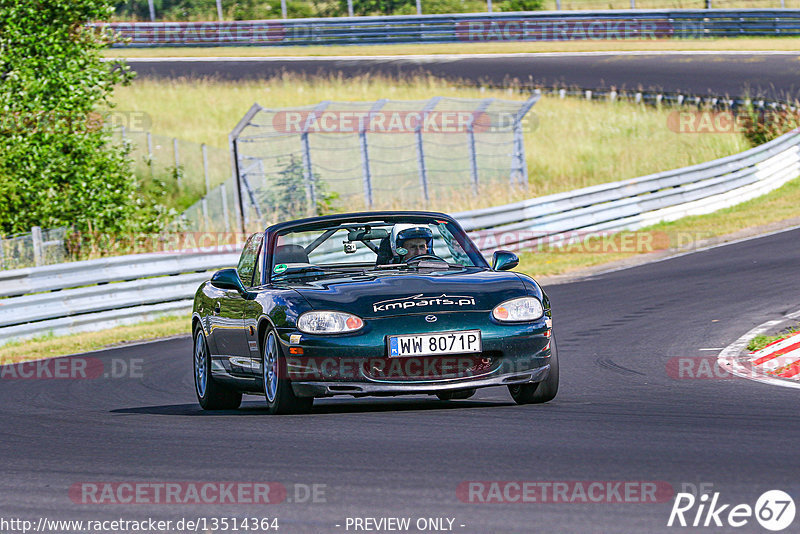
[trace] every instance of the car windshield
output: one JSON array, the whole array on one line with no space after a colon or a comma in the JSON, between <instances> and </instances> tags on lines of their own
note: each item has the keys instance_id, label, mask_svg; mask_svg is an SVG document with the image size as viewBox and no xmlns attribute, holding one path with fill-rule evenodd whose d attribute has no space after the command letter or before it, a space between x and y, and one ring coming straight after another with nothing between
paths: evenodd
<instances>
[{"instance_id":1,"label":"car windshield","mask_svg":"<svg viewBox=\"0 0 800 534\"><path fill-rule=\"evenodd\" d=\"M399 271L427 269L434 270L462 269L466 267L487 267L485 261L469 238L454 224L445 220L410 218L406 220L376 221L353 223L337 221L321 227L317 223L312 230L307 227L299 227L287 230L277 236L272 249L270 270L273 278L319 275L338 272Z\"/></svg>"}]
</instances>

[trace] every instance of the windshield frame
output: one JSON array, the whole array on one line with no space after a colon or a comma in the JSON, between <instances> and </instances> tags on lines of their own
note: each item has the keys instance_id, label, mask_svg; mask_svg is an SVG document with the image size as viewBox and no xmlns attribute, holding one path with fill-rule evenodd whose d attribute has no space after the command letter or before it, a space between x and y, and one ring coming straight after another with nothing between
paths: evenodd
<instances>
[{"instance_id":1,"label":"windshield frame","mask_svg":"<svg viewBox=\"0 0 800 534\"><path fill-rule=\"evenodd\" d=\"M415 223L436 225L445 223L448 230L459 243L463 245L464 252L475 266L469 266L459 265L464 268L490 269L490 267L482 254L456 220L446 214L434 212L393 212L369 212L341 214L303 219L276 224L266 229L265 245L269 248L264 256L263 275L267 284L273 282L274 277L272 262L274 251L280 237L295 232L305 232L317 230L323 231L330 228L371 223L379 224ZM353 269L353 274L360 274L368 264L354 263L348 267ZM342 269L342 264L330 264L330 269ZM277 281L283 281L287 278L280 276ZM448 263L448 268L454 264Z\"/></svg>"}]
</instances>

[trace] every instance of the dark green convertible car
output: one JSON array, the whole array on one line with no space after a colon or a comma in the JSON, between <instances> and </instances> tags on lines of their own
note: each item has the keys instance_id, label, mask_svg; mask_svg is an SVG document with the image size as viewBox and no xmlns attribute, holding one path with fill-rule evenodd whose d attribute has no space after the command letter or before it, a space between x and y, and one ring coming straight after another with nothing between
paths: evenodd
<instances>
[{"instance_id":1,"label":"dark green convertible car","mask_svg":"<svg viewBox=\"0 0 800 534\"><path fill-rule=\"evenodd\" d=\"M454 218L440 212L367 212L317 217L276 224L248 238L237 268L218 271L196 291L193 312L193 367L197 398L204 409L235 409L245 393L265 396L270 413L296 413L310 410L314 398L338 395L379 396L412 394L437 395L441 400L466 399L482 387L507 386L517 404L548 402L555 397L558 387L558 362L549 299L532 277L508 271L518 264L517 256L507 251L495 251L491 267Z\"/></svg>"}]
</instances>

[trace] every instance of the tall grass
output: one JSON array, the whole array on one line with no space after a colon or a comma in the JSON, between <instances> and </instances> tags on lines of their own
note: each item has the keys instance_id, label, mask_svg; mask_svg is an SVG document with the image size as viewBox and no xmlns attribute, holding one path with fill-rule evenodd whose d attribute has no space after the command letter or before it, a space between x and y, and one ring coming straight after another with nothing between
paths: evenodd
<instances>
[{"instance_id":1,"label":"tall grass","mask_svg":"<svg viewBox=\"0 0 800 534\"><path fill-rule=\"evenodd\" d=\"M741 134L678 134L668 128L668 117L674 108L656 109L626 102L604 103L544 96L532 110L529 122L536 125L524 133L529 177L529 190L492 189L475 198L470 191L457 192L432 202L427 208L456 211L571 190L591 185L629 178L694 164L739 152L750 147ZM213 80L138 81L115 92L115 99L120 111L140 111L149 114L152 132L218 147L227 147L227 135L255 101L268 109L315 104L323 100L342 101L371 101L383 98L402 100L425 100L437 95L467 98L491 97L522 101L527 97L512 90L467 87L430 76L419 76L402 80L365 76L349 79L339 77L309 78L286 74L269 80L232 83Z\"/></svg>"}]
</instances>

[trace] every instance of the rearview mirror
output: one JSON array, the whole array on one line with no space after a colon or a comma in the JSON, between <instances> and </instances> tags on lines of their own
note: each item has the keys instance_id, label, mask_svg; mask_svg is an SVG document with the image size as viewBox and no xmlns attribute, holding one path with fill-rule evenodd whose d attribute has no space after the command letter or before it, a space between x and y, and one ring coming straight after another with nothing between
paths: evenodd
<instances>
[{"instance_id":1,"label":"rearview mirror","mask_svg":"<svg viewBox=\"0 0 800 534\"><path fill-rule=\"evenodd\" d=\"M222 289L231 289L239 291L246 299L250 294L245 288L240 278L236 269L230 268L218 271L213 274L210 282L212 286Z\"/></svg>"},{"instance_id":2,"label":"rearview mirror","mask_svg":"<svg viewBox=\"0 0 800 534\"><path fill-rule=\"evenodd\" d=\"M519 260L515 254L511 252L502 250L498 250L493 253L492 266L492 270L499 271L509 270L517 267Z\"/></svg>"}]
</instances>

